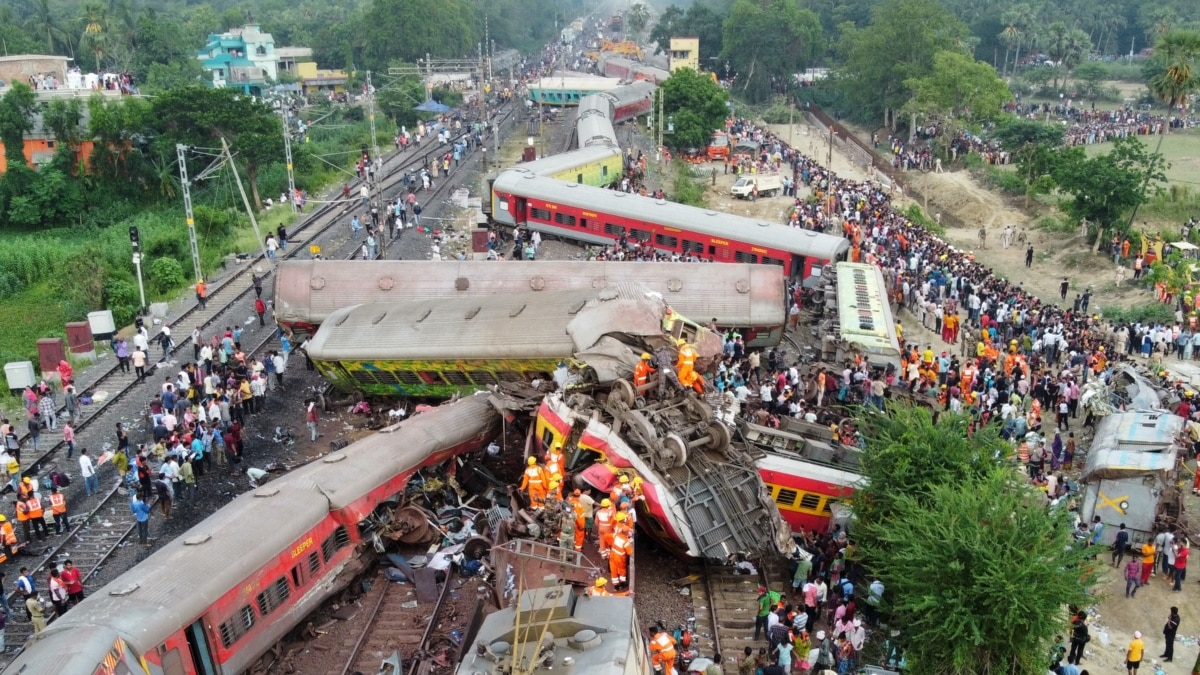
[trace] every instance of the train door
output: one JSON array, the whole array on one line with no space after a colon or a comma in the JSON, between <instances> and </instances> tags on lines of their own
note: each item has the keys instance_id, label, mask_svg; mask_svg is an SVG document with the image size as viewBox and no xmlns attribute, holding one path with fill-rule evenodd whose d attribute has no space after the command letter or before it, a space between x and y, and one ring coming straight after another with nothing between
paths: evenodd
<instances>
[{"instance_id":1,"label":"train door","mask_svg":"<svg viewBox=\"0 0 1200 675\"><path fill-rule=\"evenodd\" d=\"M789 276L794 279L797 278L803 280L807 278L807 271L805 268L805 257L800 255L792 255L789 270Z\"/></svg>"},{"instance_id":2,"label":"train door","mask_svg":"<svg viewBox=\"0 0 1200 675\"><path fill-rule=\"evenodd\" d=\"M195 672L201 675L217 675L213 662L207 636L204 631L202 620L197 620L186 629L185 633Z\"/></svg>"},{"instance_id":3,"label":"train door","mask_svg":"<svg viewBox=\"0 0 1200 675\"><path fill-rule=\"evenodd\" d=\"M512 215L514 224L521 225L525 224L527 220L526 215L527 210L526 207L526 199L522 197L516 197L516 207L515 211Z\"/></svg>"}]
</instances>

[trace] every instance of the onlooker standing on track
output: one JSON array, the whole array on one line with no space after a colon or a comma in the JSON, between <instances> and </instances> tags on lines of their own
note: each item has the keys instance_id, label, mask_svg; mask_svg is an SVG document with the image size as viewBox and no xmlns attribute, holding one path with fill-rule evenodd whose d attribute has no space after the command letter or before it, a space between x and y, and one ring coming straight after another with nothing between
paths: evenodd
<instances>
[{"instance_id":1,"label":"onlooker standing on track","mask_svg":"<svg viewBox=\"0 0 1200 675\"><path fill-rule=\"evenodd\" d=\"M314 442L318 439L318 428L319 416L315 400L309 399L306 403L306 424L310 431L311 441Z\"/></svg>"},{"instance_id":2,"label":"onlooker standing on track","mask_svg":"<svg viewBox=\"0 0 1200 675\"><path fill-rule=\"evenodd\" d=\"M195 292L199 307L202 310L206 309L207 299L207 287L203 279L199 279L195 286Z\"/></svg>"},{"instance_id":3,"label":"onlooker standing on track","mask_svg":"<svg viewBox=\"0 0 1200 675\"><path fill-rule=\"evenodd\" d=\"M72 561L69 559L64 562L61 577L66 587L72 605L80 603L84 598L84 593L82 581L82 576L80 570L74 566Z\"/></svg>"},{"instance_id":4,"label":"onlooker standing on track","mask_svg":"<svg viewBox=\"0 0 1200 675\"><path fill-rule=\"evenodd\" d=\"M132 493L131 504L131 511L136 519L139 539L139 543L144 546L149 546L149 526L148 521L151 510L149 505L142 499L139 493L135 491Z\"/></svg>"},{"instance_id":5,"label":"onlooker standing on track","mask_svg":"<svg viewBox=\"0 0 1200 675\"><path fill-rule=\"evenodd\" d=\"M157 479L154 483L154 487L156 491L161 509L164 518L169 518L174 495L171 481L167 476L166 472L160 472Z\"/></svg>"},{"instance_id":6,"label":"onlooker standing on track","mask_svg":"<svg viewBox=\"0 0 1200 675\"><path fill-rule=\"evenodd\" d=\"M123 337L117 340L115 347L115 352L118 359L120 368L123 373L128 373L130 365L130 353L128 343Z\"/></svg>"},{"instance_id":7,"label":"onlooker standing on track","mask_svg":"<svg viewBox=\"0 0 1200 675\"><path fill-rule=\"evenodd\" d=\"M146 374L145 369L147 361L147 353L140 348L135 346L135 350L131 354L131 359L133 364L136 377L136 382L141 382L145 380Z\"/></svg>"},{"instance_id":8,"label":"onlooker standing on track","mask_svg":"<svg viewBox=\"0 0 1200 675\"><path fill-rule=\"evenodd\" d=\"M99 483L95 466L91 458L88 454L88 448L83 448L80 452L80 456L79 461L81 469L81 475L84 482L85 492L88 497L99 491Z\"/></svg>"},{"instance_id":9,"label":"onlooker standing on track","mask_svg":"<svg viewBox=\"0 0 1200 675\"><path fill-rule=\"evenodd\" d=\"M68 420L63 427L63 439L67 446L68 451L67 456L68 459L72 458L74 453L75 447L74 443L75 439L75 432L71 422Z\"/></svg>"},{"instance_id":10,"label":"onlooker standing on track","mask_svg":"<svg viewBox=\"0 0 1200 675\"><path fill-rule=\"evenodd\" d=\"M286 357L279 352L272 352L272 358L274 366L274 372L277 386L281 392L284 390L284 382L283 378L286 368Z\"/></svg>"},{"instance_id":11,"label":"onlooker standing on track","mask_svg":"<svg viewBox=\"0 0 1200 675\"><path fill-rule=\"evenodd\" d=\"M264 315L266 310L266 306L261 297L255 299L254 307L260 323L260 327L266 326L265 325Z\"/></svg>"},{"instance_id":12,"label":"onlooker standing on track","mask_svg":"<svg viewBox=\"0 0 1200 675\"><path fill-rule=\"evenodd\" d=\"M61 572L56 568L52 568L49 574L48 585L50 598L55 610L55 615L61 617L69 610L69 596L66 587L61 578Z\"/></svg>"},{"instance_id":13,"label":"onlooker standing on track","mask_svg":"<svg viewBox=\"0 0 1200 675\"><path fill-rule=\"evenodd\" d=\"M28 431L31 441L32 446L35 452L40 451L40 435L42 427L42 423L37 416L29 417L28 424Z\"/></svg>"}]
</instances>

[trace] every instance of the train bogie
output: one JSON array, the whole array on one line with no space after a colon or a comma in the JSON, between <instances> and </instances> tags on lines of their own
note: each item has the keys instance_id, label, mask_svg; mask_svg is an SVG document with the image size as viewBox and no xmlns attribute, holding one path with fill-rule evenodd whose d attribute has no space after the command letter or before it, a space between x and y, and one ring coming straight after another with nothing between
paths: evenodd
<instances>
[{"instance_id":1,"label":"train bogie","mask_svg":"<svg viewBox=\"0 0 1200 675\"><path fill-rule=\"evenodd\" d=\"M345 573L362 538L358 525L377 505L401 495L412 472L484 446L499 432L499 415L484 397L470 397L405 420L389 434L374 435L241 496L92 595L34 637L9 667L12 673L90 673L95 672L244 673L305 616L349 581Z\"/></svg>"}]
</instances>

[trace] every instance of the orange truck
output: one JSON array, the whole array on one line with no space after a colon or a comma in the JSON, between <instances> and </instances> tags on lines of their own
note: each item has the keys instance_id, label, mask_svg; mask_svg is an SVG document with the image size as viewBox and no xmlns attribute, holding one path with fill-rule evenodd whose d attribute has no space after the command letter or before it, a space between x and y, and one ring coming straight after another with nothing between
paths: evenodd
<instances>
[{"instance_id":1,"label":"orange truck","mask_svg":"<svg viewBox=\"0 0 1200 675\"><path fill-rule=\"evenodd\" d=\"M707 148L707 158L712 161L722 160L728 157L730 152L730 142L727 134L723 132L715 132Z\"/></svg>"}]
</instances>

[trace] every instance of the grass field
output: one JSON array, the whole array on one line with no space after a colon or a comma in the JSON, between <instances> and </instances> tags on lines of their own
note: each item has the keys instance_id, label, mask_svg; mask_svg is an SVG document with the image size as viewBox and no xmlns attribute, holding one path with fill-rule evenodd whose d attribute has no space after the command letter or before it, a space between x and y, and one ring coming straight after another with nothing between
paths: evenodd
<instances>
[{"instance_id":1,"label":"grass field","mask_svg":"<svg viewBox=\"0 0 1200 675\"><path fill-rule=\"evenodd\" d=\"M1171 133L1164 136L1162 140L1161 152L1170 166L1166 172L1169 182L1186 185L1195 189L1200 188L1200 127ZM1112 146L1111 142L1084 146L1089 156L1111 151ZM1137 137L1153 151L1160 140L1157 136Z\"/></svg>"}]
</instances>

